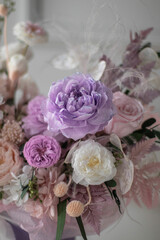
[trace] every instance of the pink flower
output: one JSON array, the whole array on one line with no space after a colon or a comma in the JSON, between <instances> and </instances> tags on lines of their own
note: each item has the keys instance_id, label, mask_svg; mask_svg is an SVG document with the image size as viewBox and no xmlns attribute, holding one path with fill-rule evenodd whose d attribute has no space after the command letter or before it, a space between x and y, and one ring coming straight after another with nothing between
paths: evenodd
<instances>
[{"instance_id":1,"label":"pink flower","mask_svg":"<svg viewBox=\"0 0 160 240\"><path fill-rule=\"evenodd\" d=\"M38 135L33 137L27 142L25 144L23 152L24 156L26 159L29 165L38 168L45 168L50 167L56 164L60 158L61 154L61 148L58 142L54 138L49 136Z\"/></svg>"},{"instance_id":2,"label":"pink flower","mask_svg":"<svg viewBox=\"0 0 160 240\"><path fill-rule=\"evenodd\" d=\"M18 149L12 144L8 142L6 142L1 139L0 140L0 186L3 186L11 181L12 177L13 178L11 174L12 173L16 175L19 173L22 163L22 159L20 158Z\"/></svg>"},{"instance_id":3,"label":"pink flower","mask_svg":"<svg viewBox=\"0 0 160 240\"><path fill-rule=\"evenodd\" d=\"M14 35L21 41L25 43L30 46L32 46L38 44L45 43L48 39L48 35L46 31L40 26L37 24L36 24L29 22L19 22L14 26L13 31Z\"/></svg>"},{"instance_id":4,"label":"pink flower","mask_svg":"<svg viewBox=\"0 0 160 240\"><path fill-rule=\"evenodd\" d=\"M61 169L55 167L51 169L38 169L36 172L36 176L38 180L38 184L39 188L38 193L39 191L39 198L42 202L41 204L39 200L36 201L30 200L24 205L24 210L29 213L30 213L30 215L37 218L41 218L46 214L52 219L56 219L57 213L57 205L59 201L58 197L55 196L53 191L54 185L58 183L59 182L64 180L65 176L64 174L60 175L60 173Z\"/></svg>"},{"instance_id":5,"label":"pink flower","mask_svg":"<svg viewBox=\"0 0 160 240\"><path fill-rule=\"evenodd\" d=\"M115 105L117 109L117 112L109 122L107 126L105 128L105 132L108 134L114 133L118 135L120 138L126 136L131 133L139 127L143 120L144 110L143 106L142 106L141 102L122 93L120 92L115 92L113 96L113 102Z\"/></svg>"},{"instance_id":6,"label":"pink flower","mask_svg":"<svg viewBox=\"0 0 160 240\"><path fill-rule=\"evenodd\" d=\"M42 203L38 202L39 201L34 201L29 199L24 205L24 210L30 214L30 216L38 218L38 219L43 217L43 214L44 212Z\"/></svg>"}]
</instances>

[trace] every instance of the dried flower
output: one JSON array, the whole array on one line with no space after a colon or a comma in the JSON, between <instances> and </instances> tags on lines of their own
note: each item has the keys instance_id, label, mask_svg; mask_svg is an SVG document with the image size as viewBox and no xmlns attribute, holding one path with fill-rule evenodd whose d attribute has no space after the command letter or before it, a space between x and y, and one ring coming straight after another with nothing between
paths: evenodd
<instances>
[{"instance_id":1,"label":"dried flower","mask_svg":"<svg viewBox=\"0 0 160 240\"><path fill-rule=\"evenodd\" d=\"M66 210L67 214L71 217L79 217L81 214L82 216L82 214L84 210L84 204L82 202L75 200L71 201L67 206Z\"/></svg>"},{"instance_id":2,"label":"dried flower","mask_svg":"<svg viewBox=\"0 0 160 240\"><path fill-rule=\"evenodd\" d=\"M64 182L59 182L61 183L56 184L54 187L53 191L56 197L62 197L67 193L68 189L68 185Z\"/></svg>"},{"instance_id":3,"label":"dried flower","mask_svg":"<svg viewBox=\"0 0 160 240\"><path fill-rule=\"evenodd\" d=\"M2 131L1 135L4 140L5 141L6 141L17 144L18 145L23 142L24 138L24 132L23 134L22 129L19 123L14 120L10 121L8 120L4 125L2 129Z\"/></svg>"},{"instance_id":4,"label":"dried flower","mask_svg":"<svg viewBox=\"0 0 160 240\"><path fill-rule=\"evenodd\" d=\"M14 27L13 32L16 37L20 40L24 42L28 45L31 46L42 43L46 42L48 40L48 36L46 32L42 27L37 24L36 24L29 22L18 22Z\"/></svg>"}]
</instances>

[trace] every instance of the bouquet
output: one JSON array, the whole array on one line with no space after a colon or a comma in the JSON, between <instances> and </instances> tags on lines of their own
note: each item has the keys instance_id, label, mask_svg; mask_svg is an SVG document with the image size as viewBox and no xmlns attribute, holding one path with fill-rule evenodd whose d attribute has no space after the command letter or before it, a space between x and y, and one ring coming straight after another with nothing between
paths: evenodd
<instances>
[{"instance_id":1,"label":"bouquet","mask_svg":"<svg viewBox=\"0 0 160 240\"><path fill-rule=\"evenodd\" d=\"M60 240L62 236L69 237L81 234L83 239L87 239L88 234L99 234L104 229L108 227L121 218L128 204L133 200L140 206L145 205L149 208L156 206L159 202L160 178L160 164L157 160L155 152L159 150L160 136L160 118L150 103L160 95L160 89L159 76L157 70L160 66L159 53L153 50L150 43L144 43L145 38L151 32L152 28L130 35L130 41L123 56L121 65L117 66L105 55L98 59L94 70L87 73L78 72L61 80L52 83L47 97L40 95L37 87L28 74L28 62L32 55L31 46L44 43L48 40L48 33L38 24L27 22L17 23L13 31L18 41L8 45L6 39L6 20L8 12L8 6L0 4L0 13L4 20L4 28L5 46L0 49L0 181L0 207L1 217L5 217L28 232L31 240L55 239Z\"/></svg>"}]
</instances>

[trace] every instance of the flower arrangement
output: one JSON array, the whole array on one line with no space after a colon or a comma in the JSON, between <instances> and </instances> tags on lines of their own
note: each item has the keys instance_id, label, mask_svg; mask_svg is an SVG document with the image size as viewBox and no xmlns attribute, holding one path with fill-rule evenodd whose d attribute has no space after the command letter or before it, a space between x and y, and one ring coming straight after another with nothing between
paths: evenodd
<instances>
[{"instance_id":1,"label":"flower arrangement","mask_svg":"<svg viewBox=\"0 0 160 240\"><path fill-rule=\"evenodd\" d=\"M39 95L37 88L28 75L28 64L30 47L47 41L48 35L46 31L37 24L29 22L17 23L14 29L14 35L22 42L9 45L5 41L5 48L1 47L0 54L1 71L0 78L0 212L6 211L10 219L29 233L31 239L53 239L60 240L64 231L66 236L75 236L81 233L83 239L87 239L87 234L95 233L99 234L105 228L112 224L123 215L126 207L132 199L140 206L144 204L149 208L156 206L159 202L160 178L160 164L156 159L154 153L159 150L160 136L159 126L160 122L160 117L149 104L153 100L160 95L160 86L154 72L160 65L159 54L152 49L150 45L142 43L152 29L145 30L132 36L123 56L123 60L121 66L115 66L107 56L102 56L97 67L99 79L95 79L91 74L77 73L53 83L50 88L47 97ZM7 10L5 5L0 5L0 13L6 20ZM21 91L21 96L17 98L17 91Z\"/></svg>"}]
</instances>

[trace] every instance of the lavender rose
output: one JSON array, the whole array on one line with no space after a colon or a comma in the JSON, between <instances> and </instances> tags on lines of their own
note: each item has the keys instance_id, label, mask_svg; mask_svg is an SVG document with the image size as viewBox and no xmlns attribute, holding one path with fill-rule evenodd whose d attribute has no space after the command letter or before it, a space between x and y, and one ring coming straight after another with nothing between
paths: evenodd
<instances>
[{"instance_id":1,"label":"lavender rose","mask_svg":"<svg viewBox=\"0 0 160 240\"><path fill-rule=\"evenodd\" d=\"M47 125L44 121L44 118L42 112L42 107L46 99L44 96L37 96L31 100L28 105L27 110L28 115L27 116L23 118L23 128L25 132L26 137L30 138L30 137L34 135L43 133L46 129L47 131Z\"/></svg>"},{"instance_id":2,"label":"lavender rose","mask_svg":"<svg viewBox=\"0 0 160 240\"><path fill-rule=\"evenodd\" d=\"M49 136L38 135L33 137L25 144L23 152L24 156L26 159L29 165L38 168L46 168L56 164L58 161L60 157L61 153L61 148L58 142L54 138Z\"/></svg>"},{"instance_id":3,"label":"lavender rose","mask_svg":"<svg viewBox=\"0 0 160 240\"><path fill-rule=\"evenodd\" d=\"M107 88L104 84L99 81L95 81L91 76L78 73L52 84L50 89L46 103L45 111L44 116L45 120L48 124L48 130L52 131L56 135L61 132L65 137L70 138L77 140L84 137L87 134L93 134L99 131L103 130L104 126L106 126L109 120L113 117L114 113L114 107L112 101L112 94L111 90Z\"/></svg>"}]
</instances>

